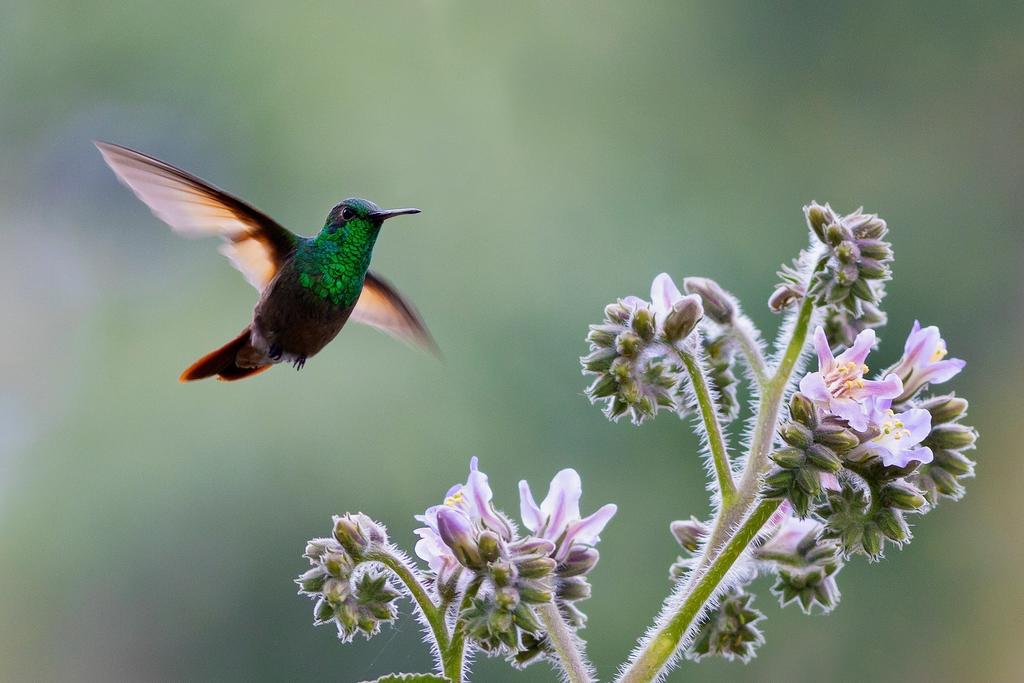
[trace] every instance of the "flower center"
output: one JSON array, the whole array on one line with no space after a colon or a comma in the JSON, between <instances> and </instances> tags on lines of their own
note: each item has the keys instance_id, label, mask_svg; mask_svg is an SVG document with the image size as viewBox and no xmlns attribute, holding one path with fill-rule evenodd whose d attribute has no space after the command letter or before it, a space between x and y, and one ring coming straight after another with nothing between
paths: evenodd
<instances>
[{"instance_id":1,"label":"flower center","mask_svg":"<svg viewBox=\"0 0 1024 683\"><path fill-rule=\"evenodd\" d=\"M941 360L946 356L948 352L945 344L940 341L940 342L933 353L930 359L930 363L935 363Z\"/></svg>"},{"instance_id":2,"label":"flower center","mask_svg":"<svg viewBox=\"0 0 1024 683\"><path fill-rule=\"evenodd\" d=\"M825 374L823 378L830 393L837 398L847 397L864 387L863 375L869 370L868 366L851 362L837 364Z\"/></svg>"},{"instance_id":3,"label":"flower center","mask_svg":"<svg viewBox=\"0 0 1024 683\"><path fill-rule=\"evenodd\" d=\"M880 442L890 438L898 441L905 437L909 437L911 434L902 421L898 419L892 409L888 409L885 411L887 419L879 425L880 433L872 440L876 442Z\"/></svg>"},{"instance_id":4,"label":"flower center","mask_svg":"<svg viewBox=\"0 0 1024 683\"><path fill-rule=\"evenodd\" d=\"M463 492L460 490L445 499L444 504L449 507L458 507L460 503L464 500Z\"/></svg>"}]
</instances>

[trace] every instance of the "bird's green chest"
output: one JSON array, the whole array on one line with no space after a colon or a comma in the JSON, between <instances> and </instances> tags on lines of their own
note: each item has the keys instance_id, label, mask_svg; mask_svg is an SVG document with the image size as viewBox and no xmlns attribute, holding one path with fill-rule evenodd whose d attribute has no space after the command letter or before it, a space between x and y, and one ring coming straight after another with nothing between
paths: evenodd
<instances>
[{"instance_id":1,"label":"bird's green chest","mask_svg":"<svg viewBox=\"0 0 1024 683\"><path fill-rule=\"evenodd\" d=\"M355 305L361 291L370 259L370 250L344 245L311 245L298 249L295 258L295 266L298 283L303 288L318 298L344 308L349 308Z\"/></svg>"}]
</instances>

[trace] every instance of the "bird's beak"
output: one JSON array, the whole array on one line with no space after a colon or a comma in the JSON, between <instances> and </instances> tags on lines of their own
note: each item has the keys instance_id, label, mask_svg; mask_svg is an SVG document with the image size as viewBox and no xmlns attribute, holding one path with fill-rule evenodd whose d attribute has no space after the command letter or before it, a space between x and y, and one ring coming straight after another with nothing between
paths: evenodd
<instances>
[{"instance_id":1,"label":"bird's beak","mask_svg":"<svg viewBox=\"0 0 1024 683\"><path fill-rule=\"evenodd\" d=\"M417 214L421 212L419 208L402 208L400 209L393 209L376 211L370 214L371 218L382 221L396 216L405 215Z\"/></svg>"}]
</instances>

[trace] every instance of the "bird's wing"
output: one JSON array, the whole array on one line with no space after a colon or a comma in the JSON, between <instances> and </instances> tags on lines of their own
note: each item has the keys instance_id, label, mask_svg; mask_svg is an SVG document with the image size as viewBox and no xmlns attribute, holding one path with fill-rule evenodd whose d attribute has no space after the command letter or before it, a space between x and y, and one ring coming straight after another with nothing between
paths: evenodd
<instances>
[{"instance_id":1,"label":"bird's wing","mask_svg":"<svg viewBox=\"0 0 1024 683\"><path fill-rule=\"evenodd\" d=\"M191 174L150 156L116 144L96 142L97 148L119 179L162 220L177 232L190 237L217 235L226 240L220 250L257 290L262 291L273 278L282 264L295 248L297 237L264 214L243 201Z\"/></svg>"},{"instance_id":2,"label":"bird's wing","mask_svg":"<svg viewBox=\"0 0 1024 683\"><path fill-rule=\"evenodd\" d=\"M437 346L418 313L387 281L371 272L367 272L361 294L349 319L375 327L403 342L426 349L439 355Z\"/></svg>"}]
</instances>

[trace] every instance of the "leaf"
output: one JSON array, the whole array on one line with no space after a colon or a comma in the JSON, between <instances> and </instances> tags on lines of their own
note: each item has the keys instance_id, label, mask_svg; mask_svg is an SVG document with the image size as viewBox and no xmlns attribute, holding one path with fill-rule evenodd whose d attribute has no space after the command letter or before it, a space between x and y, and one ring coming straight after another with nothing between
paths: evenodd
<instances>
[{"instance_id":1,"label":"leaf","mask_svg":"<svg viewBox=\"0 0 1024 683\"><path fill-rule=\"evenodd\" d=\"M402 673L398 674L390 674L371 681L365 681L362 683L450 683L449 679L433 674Z\"/></svg>"}]
</instances>

